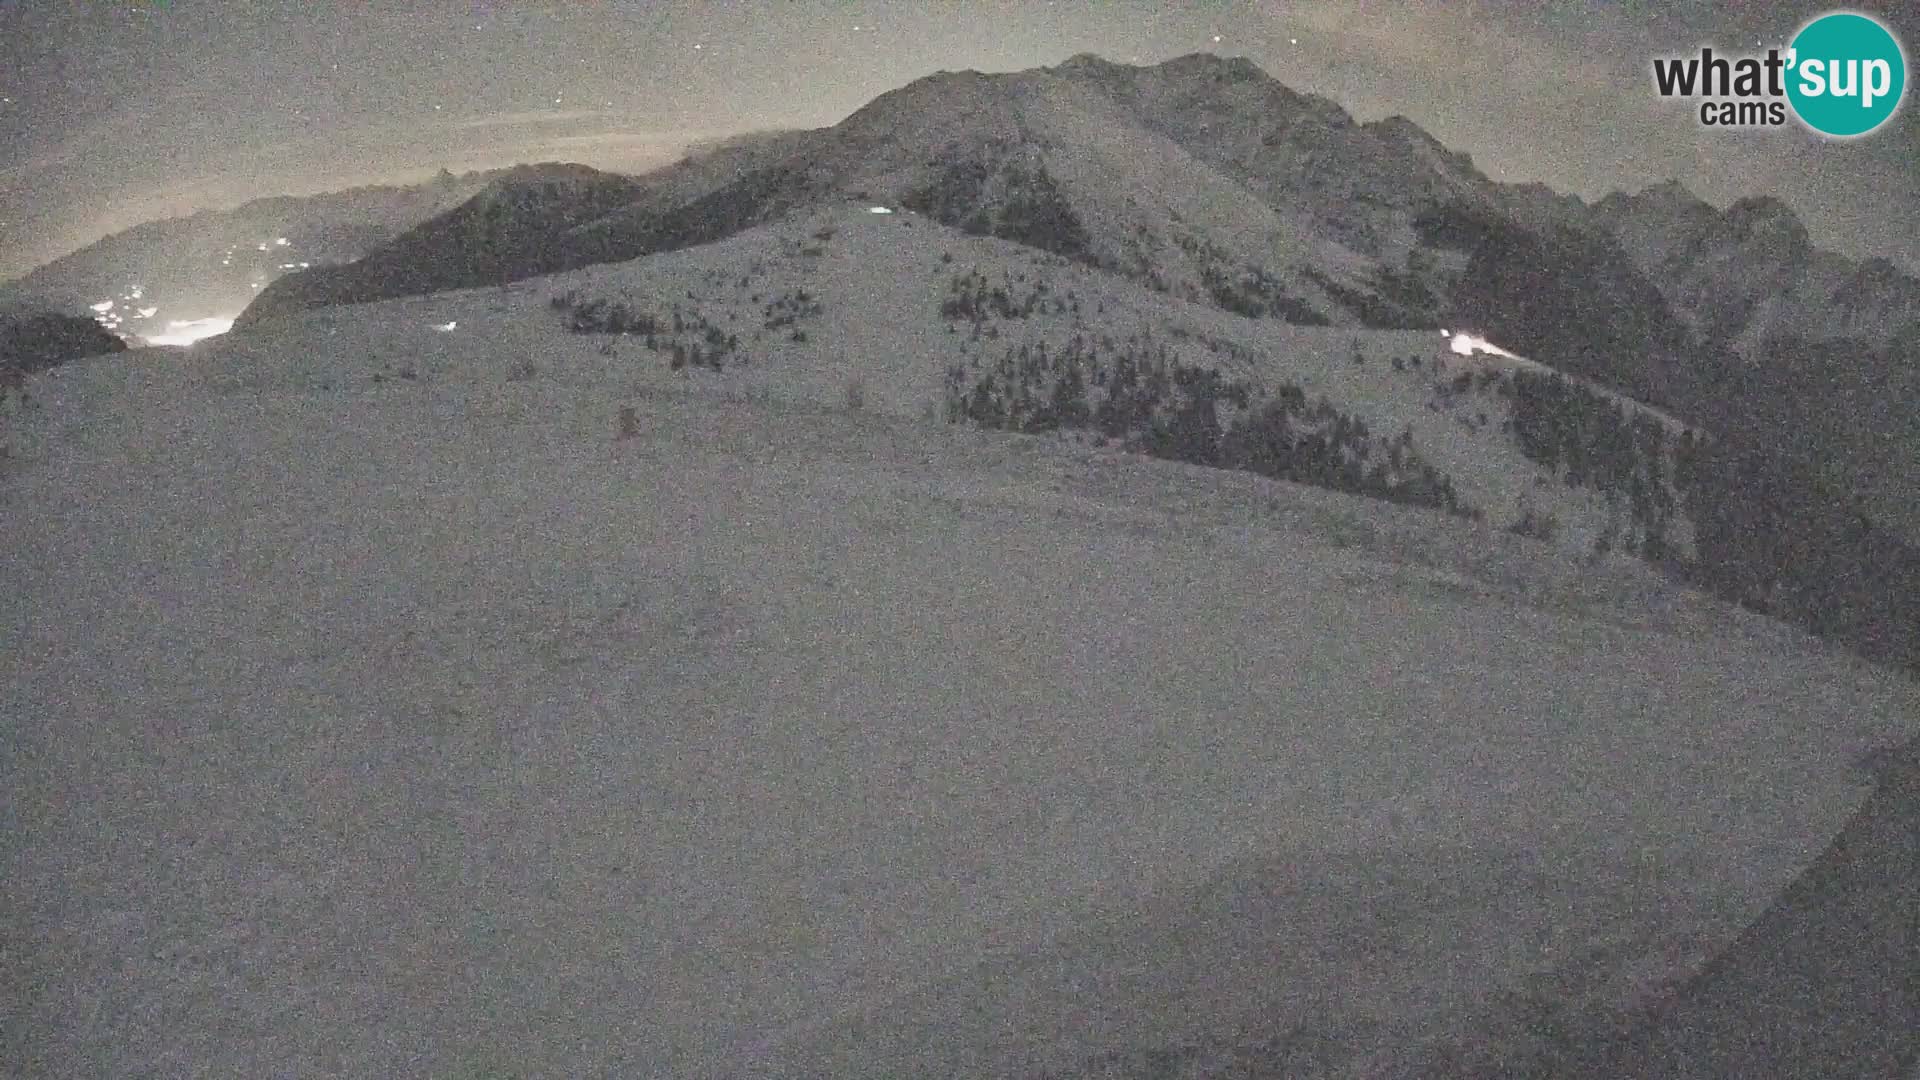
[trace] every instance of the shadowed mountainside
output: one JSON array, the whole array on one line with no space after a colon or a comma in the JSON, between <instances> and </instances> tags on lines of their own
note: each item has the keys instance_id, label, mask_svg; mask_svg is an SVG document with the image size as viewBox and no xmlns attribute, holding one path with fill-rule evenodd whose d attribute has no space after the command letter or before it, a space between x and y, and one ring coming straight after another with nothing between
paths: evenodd
<instances>
[{"instance_id":1,"label":"shadowed mountainside","mask_svg":"<svg viewBox=\"0 0 1920 1080\"><path fill-rule=\"evenodd\" d=\"M55 312L10 307L0 309L0 370L8 369L29 374L87 356L124 351L127 345L92 319Z\"/></svg>"}]
</instances>

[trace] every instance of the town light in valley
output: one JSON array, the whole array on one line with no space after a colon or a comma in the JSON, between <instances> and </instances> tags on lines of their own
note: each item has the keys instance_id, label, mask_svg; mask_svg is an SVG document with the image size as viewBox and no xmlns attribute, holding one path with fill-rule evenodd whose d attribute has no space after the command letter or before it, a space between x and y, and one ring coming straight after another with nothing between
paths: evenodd
<instances>
[{"instance_id":1,"label":"town light in valley","mask_svg":"<svg viewBox=\"0 0 1920 1080\"><path fill-rule=\"evenodd\" d=\"M186 346L207 338L223 334L231 330L235 320L231 317L213 317L190 320L170 320L164 333L144 337L144 341L150 345L175 346Z\"/></svg>"}]
</instances>

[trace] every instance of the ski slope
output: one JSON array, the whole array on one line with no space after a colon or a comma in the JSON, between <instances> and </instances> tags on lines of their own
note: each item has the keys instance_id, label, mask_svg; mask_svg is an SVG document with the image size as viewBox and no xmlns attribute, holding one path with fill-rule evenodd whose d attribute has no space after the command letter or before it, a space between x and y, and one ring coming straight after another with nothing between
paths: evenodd
<instances>
[{"instance_id":1,"label":"ski slope","mask_svg":"<svg viewBox=\"0 0 1920 1080\"><path fill-rule=\"evenodd\" d=\"M1235 1046L1283 1035L1306 1076L1443 1033L1449 1016L1507 991L1615 1010L1692 968L1758 914L1867 797L1859 755L1916 734L1916 687L1783 628L1676 590L1629 563L1584 565L1485 527L1268 481L847 408L774 381L668 378L550 327L544 283L327 312L249 335L72 364L28 381L37 404L10 413L0 493L0 688L10 919L5 1057L27 1075L1024 1075L1150 1045ZM620 408L634 409L638 436L616 439Z\"/></svg>"}]
</instances>

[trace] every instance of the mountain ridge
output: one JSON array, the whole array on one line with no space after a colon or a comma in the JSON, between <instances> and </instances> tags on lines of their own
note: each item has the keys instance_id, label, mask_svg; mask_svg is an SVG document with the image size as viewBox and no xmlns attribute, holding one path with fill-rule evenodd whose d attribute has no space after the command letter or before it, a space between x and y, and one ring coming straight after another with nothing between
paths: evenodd
<instances>
[{"instance_id":1,"label":"mountain ridge","mask_svg":"<svg viewBox=\"0 0 1920 1080\"><path fill-rule=\"evenodd\" d=\"M1591 207L1537 185L1499 185L1404 120L1361 124L1334 102L1293 91L1248 62L1198 54L1140 68L1081 55L1068 64L1004 74L937 72L880 95L835 126L723 147L634 181L634 199L598 218L559 226L539 243L550 258L491 262L493 282L699 247L820 208L875 204L907 211L965 234L1007 240L1169 296L1255 319L1359 330L1467 330L1558 372L1594 381L1722 440L1708 459L1715 555L1700 568L1721 592L1776 611L1807 595L1830 622L1841 609L1877 612L1868 623L1907 625L1900 597L1861 594L1828 543L1865 558L1854 517L1864 511L1910 539L1920 538L1920 483L1900 455L1920 442L1910 418L1850 405L1894 378L1880 354L1847 355L1852 338L1820 343L1819 357L1757 368L1733 328L1753 324L1713 292L1729 262L1700 261L1700 284L1661 268L1699 245L1692 240L1655 259L1660 219L1684 219L1733 244L1802 253L1806 230L1778 200L1747 199L1723 212L1702 205L1677 183ZM395 288L381 255L326 273L352 296L388 296L486 284L470 272ZM241 321L249 327L327 299L306 275L291 275L267 291ZM1552 439L1590 440L1627 429L1596 406L1548 392L1536 404L1579 426ZM392 250L425 249L417 265L472 266L484 252L462 249L460 231L422 229ZM1893 655L1904 655L1914 628L1872 632ZM1637 233L1619 228L1644 204L1665 215ZM1824 551L1787 566L1784 550Z\"/></svg>"},{"instance_id":2,"label":"mountain ridge","mask_svg":"<svg viewBox=\"0 0 1920 1080\"><path fill-rule=\"evenodd\" d=\"M1280 287L1296 294L1295 311L1341 321L1352 307L1300 269L1330 276L1336 288L1377 295L1364 279L1370 272L1406 273L1405 253L1416 244L1408 224L1436 202L1494 209L1533 229L1568 228L1618 243L1702 337L1744 349L1752 339L1779 336L1787 316L1772 311L1756 322L1708 302L1714 294L1731 290L1730 274L1709 269L1728 261L1725 248L1778 250L1774 272L1739 274L1747 286L1806 278L1810 267L1828 290L1794 309L1832 311L1835 292L1850 287L1865 294L1843 308L1855 314L1826 331L1808 334L1813 320L1794 320L1797 334L1814 339L1857 337L1871 327L1876 345L1897 334L1907 311L1920 317L1920 283L1884 260L1858 262L1810 247L1805 228L1778 199L1746 198L1720 212L1671 182L1637 194L1614 193L1591 205L1539 185L1494 182L1411 121L1397 115L1360 124L1334 101L1296 92L1245 59L1196 53L1149 67L1121 65L1086 52L1061 64L1003 74L936 72L880 95L832 127L777 135L753 147L718 147L705 157L647 175L632 206L573 230L577 253L563 261L583 266L709 240L788 209L837 194L905 202L933 187L948 195L955 222L979 210L956 196L1004 196L996 174L1047 167L1047 179L1074 186L1097 183L1084 199L1068 189L1066 203L1109 207L1143 195L1180 214L1166 189L1186 184L1217 210L1243 198L1188 168L1145 183L1146 192L1109 191L1104 196L1095 179L1053 159L1076 143L1094 148L1088 130L1072 130L1074 109L1163 136L1163 146L1133 146L1132 166L1175 150L1267 204L1267 214L1241 210L1214 221L1212 232L1271 234L1224 242L1219 234L1204 236L1237 261L1257 260ZM1149 248L1169 289L1202 289L1205 269L1168 248L1192 239L1193 231L1134 214L1106 236L1100 222L1079 222L1091 228L1087 255L1117 271L1140 273ZM677 219L694 202L732 205L730 218L690 229ZM272 313L298 285L288 284L260 303L250 322ZM502 268L498 277L550 268L550 260ZM1318 247L1307 258L1289 260L1289 243ZM1696 268L1693 277L1675 271L1675 259Z\"/></svg>"}]
</instances>

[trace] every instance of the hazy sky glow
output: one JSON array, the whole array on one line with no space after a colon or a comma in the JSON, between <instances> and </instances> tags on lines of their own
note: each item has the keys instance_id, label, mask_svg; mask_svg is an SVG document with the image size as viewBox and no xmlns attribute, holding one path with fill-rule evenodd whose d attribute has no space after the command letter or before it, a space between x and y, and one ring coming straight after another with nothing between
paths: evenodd
<instances>
[{"instance_id":1,"label":"hazy sky glow","mask_svg":"<svg viewBox=\"0 0 1920 1080\"><path fill-rule=\"evenodd\" d=\"M1719 205L1743 194L1776 193L1799 211L1819 243L1854 254L1882 254L1920 272L1920 112L1910 100L1888 127L1854 143L1827 143L1797 127L1734 133L1700 128L1687 105L1655 98L1648 69L1653 55L1783 44L1821 6L1534 2L1513 0L1291 3L1044 2L892 3L491 2L311 3L306 0L185 0L127 3L0 0L0 276L7 276L138 221L278 193L298 194L534 160L569 160L632 172L672 160L687 141L750 128L829 125L880 93L938 69L1011 70L1049 64L1086 50L1120 61L1154 62L1197 50L1247 56L1288 85L1332 97L1363 120L1404 113L1501 180L1537 179L1589 198L1674 177ZM1901 7L1866 5L1918 52L1920 19Z\"/></svg>"}]
</instances>

